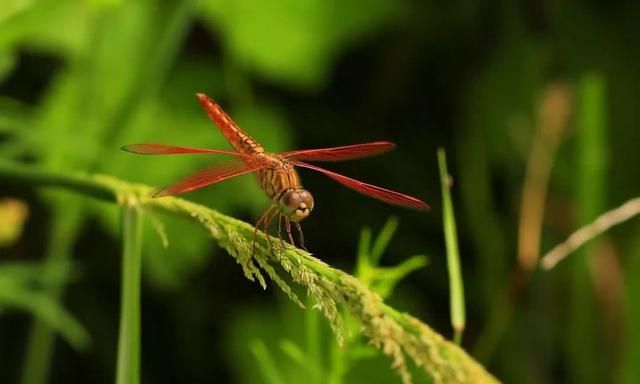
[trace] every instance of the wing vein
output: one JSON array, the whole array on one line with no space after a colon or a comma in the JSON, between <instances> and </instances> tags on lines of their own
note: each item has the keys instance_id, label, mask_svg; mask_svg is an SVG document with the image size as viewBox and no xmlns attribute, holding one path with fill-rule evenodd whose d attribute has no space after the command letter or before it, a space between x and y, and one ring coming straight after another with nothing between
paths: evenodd
<instances>
[{"instance_id":1,"label":"wing vein","mask_svg":"<svg viewBox=\"0 0 640 384\"><path fill-rule=\"evenodd\" d=\"M357 180L348 177L320 167L299 161L293 161L294 165L314 170L322 173L349 188L363 194L390 204L413 209L422 210L426 210L430 208L426 203L414 197L387 189Z\"/></svg>"}]
</instances>

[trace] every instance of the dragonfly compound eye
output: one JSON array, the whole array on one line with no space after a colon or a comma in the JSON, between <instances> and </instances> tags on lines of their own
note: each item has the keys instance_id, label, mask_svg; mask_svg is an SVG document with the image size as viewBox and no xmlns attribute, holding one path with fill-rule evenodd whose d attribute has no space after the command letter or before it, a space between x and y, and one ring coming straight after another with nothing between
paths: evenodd
<instances>
[{"instance_id":1,"label":"dragonfly compound eye","mask_svg":"<svg viewBox=\"0 0 640 384\"><path fill-rule=\"evenodd\" d=\"M296 190L292 190L285 193L280 200L280 208L281 212L295 222L300 221L308 216L313 209L314 205L314 201L311 193L306 190L300 189Z\"/></svg>"}]
</instances>

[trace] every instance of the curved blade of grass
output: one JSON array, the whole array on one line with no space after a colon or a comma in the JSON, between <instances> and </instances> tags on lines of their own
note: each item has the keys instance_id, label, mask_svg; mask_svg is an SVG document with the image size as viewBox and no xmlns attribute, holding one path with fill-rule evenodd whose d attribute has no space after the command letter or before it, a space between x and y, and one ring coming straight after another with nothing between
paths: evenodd
<instances>
[{"instance_id":1,"label":"curved blade of grass","mask_svg":"<svg viewBox=\"0 0 640 384\"><path fill-rule=\"evenodd\" d=\"M397 229L398 225L398 218L391 216L387 221L382 229L376 238L371 249L370 256L371 263L375 266L379 265L382 256L387 248L390 241L394 235Z\"/></svg>"},{"instance_id":2,"label":"curved blade of grass","mask_svg":"<svg viewBox=\"0 0 640 384\"><path fill-rule=\"evenodd\" d=\"M390 297L397 284L401 282L407 275L428 265L428 258L424 255L415 255L406 259L402 262L392 267L378 267L372 270L372 274L375 274L375 279L369 283L370 287L376 291L382 298L386 298Z\"/></svg>"},{"instance_id":3,"label":"curved blade of grass","mask_svg":"<svg viewBox=\"0 0 640 384\"><path fill-rule=\"evenodd\" d=\"M251 342L250 348L256 359L259 367L263 374L266 383L271 384L286 384L286 381L282 377L275 364L263 340L256 339Z\"/></svg>"},{"instance_id":4,"label":"curved blade of grass","mask_svg":"<svg viewBox=\"0 0 640 384\"><path fill-rule=\"evenodd\" d=\"M0 307L16 308L27 311L37 318L44 324L61 335L75 348L81 350L85 349L90 343L90 337L88 333L81 323L71 314L62 307L60 302L48 294L31 289L27 283L19 279L15 279L7 277L0 277Z\"/></svg>"},{"instance_id":5,"label":"curved blade of grass","mask_svg":"<svg viewBox=\"0 0 640 384\"><path fill-rule=\"evenodd\" d=\"M4 277L18 280L26 284L33 283L46 284L46 280L51 279L57 281L67 282L76 277L75 274L74 266L70 260L58 260L47 262L47 264L33 261L8 261L0 264L0 278Z\"/></svg>"},{"instance_id":6,"label":"curved blade of grass","mask_svg":"<svg viewBox=\"0 0 640 384\"><path fill-rule=\"evenodd\" d=\"M25 357L22 364L20 383L25 384L45 384L49 376L52 355L55 345L55 336L50 325L36 318L30 330L25 349ZM78 204L65 206L64 214L61 213L61 205L56 204L53 210L53 218L50 229L50 233L46 253L46 266L57 264L71 259L73 246L77 230L81 224L82 207ZM52 269L46 268L42 273L41 282L52 300L57 303L61 302L64 294L65 280L60 278L57 272L57 268Z\"/></svg>"},{"instance_id":7,"label":"curved blade of grass","mask_svg":"<svg viewBox=\"0 0 640 384\"><path fill-rule=\"evenodd\" d=\"M447 259L450 287L451 320L454 331L454 340L457 344L461 343L462 336L465 326L465 315L464 290L459 258L459 254L456 225L453 205L450 193L451 183L447 168L445 152L443 148L439 148L437 154L440 174L443 206L443 222L447 254Z\"/></svg>"},{"instance_id":8,"label":"curved blade of grass","mask_svg":"<svg viewBox=\"0 0 640 384\"><path fill-rule=\"evenodd\" d=\"M310 375L309 379L322 376L322 368L317 364L317 360L314 360L308 357L302 349L301 347L291 340L287 339L283 339L279 344L280 348L290 359L296 363L302 368L308 371ZM308 312L316 313L312 309L308 309Z\"/></svg>"}]
</instances>

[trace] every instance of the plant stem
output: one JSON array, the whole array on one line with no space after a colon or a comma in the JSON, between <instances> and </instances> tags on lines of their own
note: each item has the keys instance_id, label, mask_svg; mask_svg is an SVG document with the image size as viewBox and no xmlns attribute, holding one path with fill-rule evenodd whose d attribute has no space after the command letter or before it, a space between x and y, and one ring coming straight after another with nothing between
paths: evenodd
<instances>
[{"instance_id":1,"label":"plant stem","mask_svg":"<svg viewBox=\"0 0 640 384\"><path fill-rule=\"evenodd\" d=\"M407 359L413 360L423 373L431 377L433 383L498 383L496 379L459 347L445 339L419 320L385 304L381 298L358 279L340 270L330 266L306 252L286 244L284 248L270 249L267 244L267 235L258 231L256 253L251 252L254 233L252 225L222 214L207 207L174 197L152 198L153 188L143 185L127 183L111 177L102 175L76 175L65 173L52 173L36 170L23 165L0 163L0 178L10 175L12 180L34 185L57 185L99 198L115 201L127 209L135 209L161 211L191 220L201 225L219 245L227 250L240 264L246 277L265 286L265 273L294 301L301 304L294 292L278 274L285 270L293 281L306 288L308 293L316 299L316 305L324 314L341 343L344 337L344 324L338 306L344 306L361 324L361 331L375 347L393 359L393 366L401 376L405 384L412 382ZM123 321L120 344L129 343L136 357L139 350L138 329L133 336L131 330L125 326L125 320L138 325L139 312L130 312L125 300L138 304L139 290L131 291L129 285L123 289ZM139 284L139 253L134 253L138 258L136 264L125 254L125 271L125 284ZM125 227L135 229L139 213L127 211L124 220ZM139 250L140 242L131 237L125 237L125 250ZM138 369L137 359L133 365L121 347L119 362L130 364L131 369ZM271 244L277 244L279 239L271 238ZM125 236L138 231L126 230ZM277 270L273 264L279 264Z\"/></svg>"},{"instance_id":2,"label":"plant stem","mask_svg":"<svg viewBox=\"0 0 640 384\"><path fill-rule=\"evenodd\" d=\"M4 180L34 185L63 187L101 200L113 201L115 197L115 190L104 185L103 183L97 182L88 176L80 174L70 174L44 170L18 164L0 163L0 174Z\"/></svg>"},{"instance_id":3,"label":"plant stem","mask_svg":"<svg viewBox=\"0 0 640 384\"><path fill-rule=\"evenodd\" d=\"M323 364L321 353L321 340L320 316L317 311L312 308L313 304L312 300L307 300L308 308L305 309L304 323L305 327L306 349L306 353L310 360L315 362L320 369L313 371L309 378L309 381L314 384L321 383L321 375Z\"/></svg>"},{"instance_id":4,"label":"plant stem","mask_svg":"<svg viewBox=\"0 0 640 384\"><path fill-rule=\"evenodd\" d=\"M443 205L443 223L447 253L447 261L449 277L451 297L450 301L451 309L451 319L454 332L454 342L459 345L462 340L462 336L465 326L465 315L464 292L462 275L460 265L457 233L454 210L450 192L451 183L447 168L445 152L443 148L439 148L437 153L441 182L441 186Z\"/></svg>"},{"instance_id":5,"label":"plant stem","mask_svg":"<svg viewBox=\"0 0 640 384\"><path fill-rule=\"evenodd\" d=\"M584 76L581 80L579 86L578 114L577 118L578 130L577 146L576 197L579 224L583 225L594 219L603 210L606 193L607 179L606 171L607 147L607 136L605 107L606 101L604 80L599 74L593 73ZM602 353L602 334L592 332L599 329L600 313L593 291L594 271L590 265L597 254L597 242L588 245L578 252L577 256L570 260L571 272L569 311L567 326L567 341L568 377L570 382L591 383L603 382L604 374L600 369L602 362L608 361L612 364L607 355Z\"/></svg>"},{"instance_id":6,"label":"plant stem","mask_svg":"<svg viewBox=\"0 0 640 384\"><path fill-rule=\"evenodd\" d=\"M623 223L639 215L640 215L640 197L636 197L627 201L623 204L600 215L595 220L572 233L567 239L550 250L541 260L541 265L543 269L548 270L552 269L560 262L577 250L586 243L608 231L612 227Z\"/></svg>"},{"instance_id":7,"label":"plant stem","mask_svg":"<svg viewBox=\"0 0 640 384\"><path fill-rule=\"evenodd\" d=\"M122 207L122 225L123 243L121 297L121 308L120 329L118 347L116 384L138 384L140 380L140 298L142 227L142 219L140 209L134 204Z\"/></svg>"}]
</instances>

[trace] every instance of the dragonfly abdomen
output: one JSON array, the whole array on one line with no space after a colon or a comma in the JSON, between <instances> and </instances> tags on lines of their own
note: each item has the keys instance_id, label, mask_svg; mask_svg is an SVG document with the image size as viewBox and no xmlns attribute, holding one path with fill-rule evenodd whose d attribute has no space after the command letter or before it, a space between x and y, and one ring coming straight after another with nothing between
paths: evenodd
<instances>
[{"instance_id":1,"label":"dragonfly abdomen","mask_svg":"<svg viewBox=\"0 0 640 384\"><path fill-rule=\"evenodd\" d=\"M209 116L216 124L226 138L236 151L243 153L250 154L264 153L264 148L251 137L247 134L227 115L217 103L207 96L203 94L198 94L198 97L205 110Z\"/></svg>"},{"instance_id":2,"label":"dragonfly abdomen","mask_svg":"<svg viewBox=\"0 0 640 384\"><path fill-rule=\"evenodd\" d=\"M238 131L237 134L240 139L239 143L236 146L236 143L232 142L231 143L238 152L250 154L260 154L265 152L264 148L254 140L254 139L240 131Z\"/></svg>"}]
</instances>

